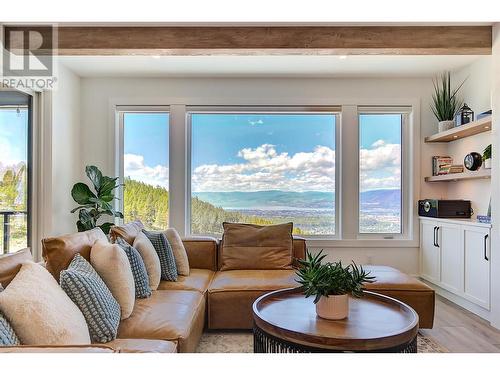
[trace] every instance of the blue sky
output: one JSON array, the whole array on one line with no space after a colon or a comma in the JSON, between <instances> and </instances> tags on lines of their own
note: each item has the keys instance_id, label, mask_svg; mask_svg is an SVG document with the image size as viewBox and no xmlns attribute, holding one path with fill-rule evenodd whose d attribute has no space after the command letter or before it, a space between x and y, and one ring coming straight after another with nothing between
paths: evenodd
<instances>
[{"instance_id":1,"label":"blue sky","mask_svg":"<svg viewBox=\"0 0 500 375\"><path fill-rule=\"evenodd\" d=\"M238 152L244 148L255 148L263 144L271 144L275 146L277 152L286 152L290 154L307 151L313 151L316 146L321 145L335 149L335 117L331 115L270 115L224 114L220 115L192 114L192 143L193 151L192 163L193 169L204 164L231 164L241 162Z\"/></svg>"},{"instance_id":2,"label":"blue sky","mask_svg":"<svg viewBox=\"0 0 500 375\"><path fill-rule=\"evenodd\" d=\"M27 109L21 108L19 115L15 109L5 109L0 107L0 162L5 166L13 165L22 161L26 162L27 158L27 125L28 113Z\"/></svg>"}]
</instances>

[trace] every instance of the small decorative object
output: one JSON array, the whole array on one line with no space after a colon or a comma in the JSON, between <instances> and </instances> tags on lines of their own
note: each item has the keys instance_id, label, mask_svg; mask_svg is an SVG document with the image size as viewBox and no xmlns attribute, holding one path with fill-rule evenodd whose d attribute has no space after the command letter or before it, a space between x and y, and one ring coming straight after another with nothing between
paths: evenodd
<instances>
[{"instance_id":1,"label":"small decorative object","mask_svg":"<svg viewBox=\"0 0 500 375\"><path fill-rule=\"evenodd\" d=\"M114 190L120 185L117 183L118 177L113 178L107 176L103 176L101 171L95 166L86 166L86 174L91 181L93 185L95 192L92 191L87 184L80 182L74 185L71 192L72 197L79 206L70 211L73 213L79 210L79 219L76 224L79 232L87 231L96 227L100 227L106 235L114 223L108 222L97 225L98 220L104 215L115 217L123 218L123 213L114 210L113 203L115 196Z\"/></svg>"},{"instance_id":2,"label":"small decorative object","mask_svg":"<svg viewBox=\"0 0 500 375\"><path fill-rule=\"evenodd\" d=\"M316 306L316 312L318 316L325 319L338 320L346 318L349 312L349 294L357 298L363 296L363 284L373 282L375 278L369 275L362 267L359 267L353 262L345 268L340 261L331 263L329 262L322 264L322 260L326 257L321 250L318 254L313 255L307 250L306 260L299 260L299 268L297 272L298 281L302 286L306 298L315 295L314 302Z\"/></svg>"},{"instance_id":3,"label":"small decorative object","mask_svg":"<svg viewBox=\"0 0 500 375\"><path fill-rule=\"evenodd\" d=\"M491 151L492 145L490 144L483 150L482 160L484 163L484 168L487 169L491 169Z\"/></svg>"},{"instance_id":4,"label":"small decorative object","mask_svg":"<svg viewBox=\"0 0 500 375\"><path fill-rule=\"evenodd\" d=\"M468 154L467 154L464 159L464 164L467 169L471 171L475 171L479 169L481 167L482 163L482 155L476 152L472 152Z\"/></svg>"},{"instance_id":5,"label":"small decorative object","mask_svg":"<svg viewBox=\"0 0 500 375\"><path fill-rule=\"evenodd\" d=\"M431 109L438 121L438 130L439 132L447 130L455 126L455 117L457 114L462 103L457 96L458 92L464 83L464 81L455 89L451 89L451 76L450 72L445 72L440 77L433 80L434 90L432 97Z\"/></svg>"},{"instance_id":6,"label":"small decorative object","mask_svg":"<svg viewBox=\"0 0 500 375\"><path fill-rule=\"evenodd\" d=\"M477 218L478 222L487 224L491 224L491 216L479 215L477 215Z\"/></svg>"},{"instance_id":7,"label":"small decorative object","mask_svg":"<svg viewBox=\"0 0 500 375\"><path fill-rule=\"evenodd\" d=\"M476 116L476 120L480 120L480 119L485 117L490 116L492 115L492 111L491 109L487 111L481 113Z\"/></svg>"},{"instance_id":8,"label":"small decorative object","mask_svg":"<svg viewBox=\"0 0 500 375\"><path fill-rule=\"evenodd\" d=\"M463 105L456 116L456 124L457 126L464 125L473 121L474 121L474 113L470 107L465 103Z\"/></svg>"},{"instance_id":9,"label":"small decorative object","mask_svg":"<svg viewBox=\"0 0 500 375\"><path fill-rule=\"evenodd\" d=\"M453 163L453 159L451 157L447 156L434 156L432 157L433 167L433 176L448 174L449 170Z\"/></svg>"}]
</instances>

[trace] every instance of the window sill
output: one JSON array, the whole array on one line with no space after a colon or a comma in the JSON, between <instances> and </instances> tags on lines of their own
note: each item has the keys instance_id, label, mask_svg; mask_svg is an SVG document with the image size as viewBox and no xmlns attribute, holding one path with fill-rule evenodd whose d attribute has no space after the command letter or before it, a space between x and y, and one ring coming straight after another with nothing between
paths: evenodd
<instances>
[{"instance_id":1,"label":"window sill","mask_svg":"<svg viewBox=\"0 0 500 375\"><path fill-rule=\"evenodd\" d=\"M306 238L308 248L414 248L419 247L419 240L401 239L358 239L348 240L317 238Z\"/></svg>"}]
</instances>

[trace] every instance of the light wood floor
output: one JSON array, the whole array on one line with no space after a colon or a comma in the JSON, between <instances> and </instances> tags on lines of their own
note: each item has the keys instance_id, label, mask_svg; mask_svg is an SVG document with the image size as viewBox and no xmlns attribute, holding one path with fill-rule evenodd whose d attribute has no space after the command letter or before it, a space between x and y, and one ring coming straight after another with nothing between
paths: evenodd
<instances>
[{"instance_id":1,"label":"light wood floor","mask_svg":"<svg viewBox=\"0 0 500 375\"><path fill-rule=\"evenodd\" d=\"M437 295L434 325L434 329L421 329L420 331L424 336L428 336L443 347L450 352L469 353L467 352L500 353L500 331L490 326L488 322L451 302Z\"/></svg>"}]
</instances>

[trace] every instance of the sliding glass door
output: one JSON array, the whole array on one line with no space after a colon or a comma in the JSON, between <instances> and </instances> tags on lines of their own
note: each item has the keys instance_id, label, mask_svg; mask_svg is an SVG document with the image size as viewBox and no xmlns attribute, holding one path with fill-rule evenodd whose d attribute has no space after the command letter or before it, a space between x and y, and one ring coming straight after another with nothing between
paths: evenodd
<instances>
[{"instance_id":1,"label":"sliding glass door","mask_svg":"<svg viewBox=\"0 0 500 375\"><path fill-rule=\"evenodd\" d=\"M13 91L0 91L0 254L12 252L30 246L30 205L31 193L30 182L31 160L31 96Z\"/></svg>"}]
</instances>

